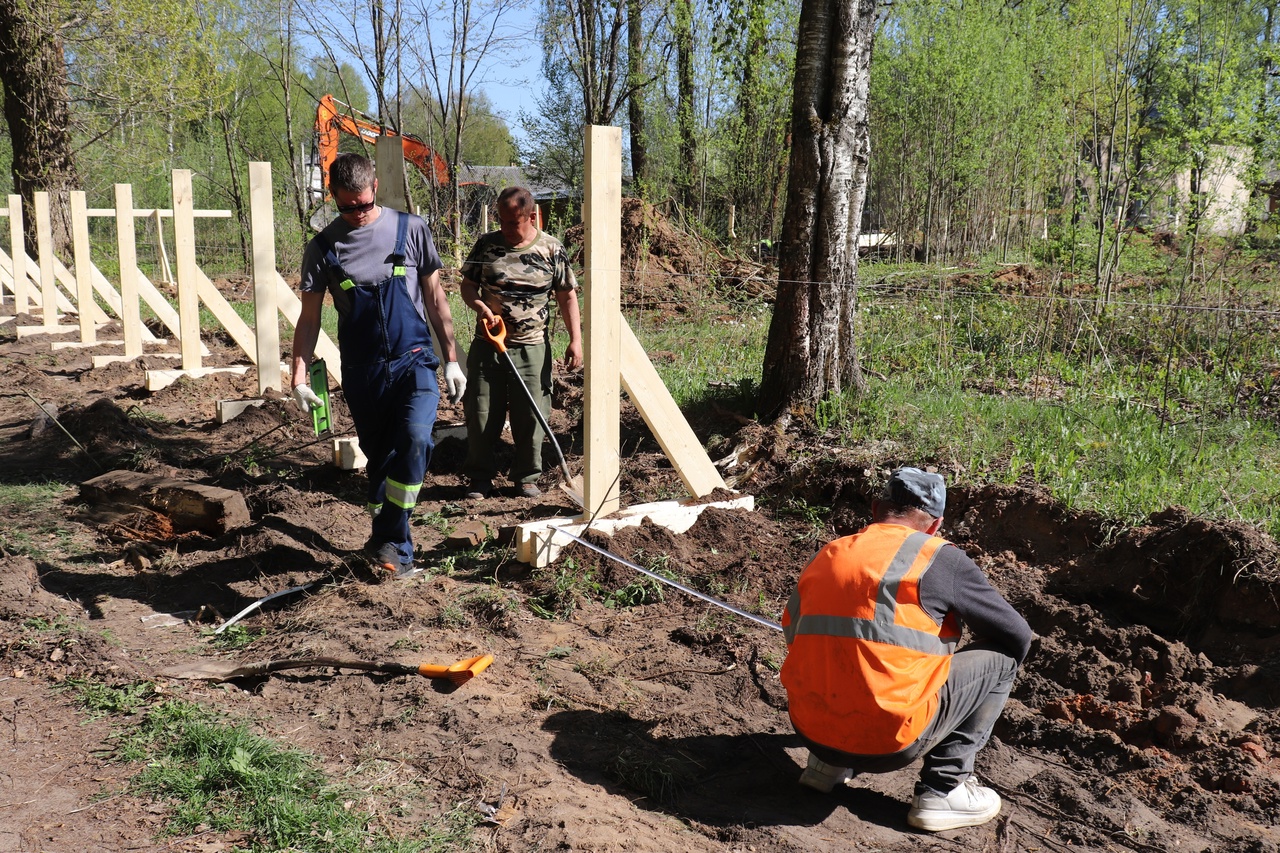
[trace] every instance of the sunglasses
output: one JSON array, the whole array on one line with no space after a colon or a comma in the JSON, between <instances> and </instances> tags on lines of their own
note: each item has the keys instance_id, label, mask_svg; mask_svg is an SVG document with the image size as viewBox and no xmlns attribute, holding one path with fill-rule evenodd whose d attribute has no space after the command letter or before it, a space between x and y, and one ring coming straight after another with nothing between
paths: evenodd
<instances>
[{"instance_id":1,"label":"sunglasses","mask_svg":"<svg viewBox=\"0 0 1280 853\"><path fill-rule=\"evenodd\" d=\"M374 201L344 206L336 206L337 213L344 215L361 214L369 211L373 209L375 205Z\"/></svg>"}]
</instances>

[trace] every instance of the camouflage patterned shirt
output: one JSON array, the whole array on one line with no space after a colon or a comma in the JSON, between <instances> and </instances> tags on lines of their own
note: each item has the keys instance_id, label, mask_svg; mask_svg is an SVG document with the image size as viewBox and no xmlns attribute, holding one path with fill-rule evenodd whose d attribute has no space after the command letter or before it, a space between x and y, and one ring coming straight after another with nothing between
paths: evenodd
<instances>
[{"instance_id":1,"label":"camouflage patterned shirt","mask_svg":"<svg viewBox=\"0 0 1280 853\"><path fill-rule=\"evenodd\" d=\"M513 248L506 243L499 230L481 236L463 264L462 275L478 286L483 303L496 315L502 317L507 330L507 343L511 345L540 344L543 340L549 316L549 305L553 292L574 291L577 283L565 249L558 239L542 231L528 244ZM481 335L477 321L477 336Z\"/></svg>"}]
</instances>

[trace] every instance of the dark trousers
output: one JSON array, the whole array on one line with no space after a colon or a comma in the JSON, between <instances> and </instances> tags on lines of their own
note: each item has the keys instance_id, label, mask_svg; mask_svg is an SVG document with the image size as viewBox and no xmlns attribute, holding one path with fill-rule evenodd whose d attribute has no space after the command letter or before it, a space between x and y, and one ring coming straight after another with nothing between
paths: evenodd
<instances>
[{"instance_id":1,"label":"dark trousers","mask_svg":"<svg viewBox=\"0 0 1280 853\"><path fill-rule=\"evenodd\" d=\"M468 454L462 470L471 480L490 481L496 473L495 449L499 446L505 420L509 418L514 450L509 476L515 484L535 483L543 471L542 446L545 433L531 408L529 398L515 383L522 380L537 402L544 417L549 417L551 406L551 363L549 343L509 347L508 352L520 375L519 381L502 355L486 340L476 339L468 355L468 385L463 399L468 438Z\"/></svg>"},{"instance_id":2,"label":"dark trousers","mask_svg":"<svg viewBox=\"0 0 1280 853\"><path fill-rule=\"evenodd\" d=\"M410 518L423 483L434 445L433 430L438 407L439 393L435 367L416 352L401 362L356 367L344 372L345 391L362 451L368 460L368 509L374 513L371 538L374 545L386 542L394 544L403 564L412 561L414 551L410 530Z\"/></svg>"}]
</instances>

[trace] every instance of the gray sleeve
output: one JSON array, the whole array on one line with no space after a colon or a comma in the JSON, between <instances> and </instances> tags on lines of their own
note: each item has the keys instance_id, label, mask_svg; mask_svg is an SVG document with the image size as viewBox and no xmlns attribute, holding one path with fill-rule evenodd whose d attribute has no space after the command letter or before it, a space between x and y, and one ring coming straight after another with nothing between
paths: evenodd
<instances>
[{"instance_id":1,"label":"gray sleeve","mask_svg":"<svg viewBox=\"0 0 1280 853\"><path fill-rule=\"evenodd\" d=\"M941 549L920 582L921 604L930 615L940 622L947 612L953 612L976 638L998 644L1019 662L1024 660L1030 648L1033 632L1026 621L989 582L978 566L958 547L948 544Z\"/></svg>"},{"instance_id":2,"label":"gray sleeve","mask_svg":"<svg viewBox=\"0 0 1280 853\"><path fill-rule=\"evenodd\" d=\"M305 247L301 265L299 288L300 292L324 292L328 286L329 276L327 266L324 260L324 251L317 239L312 238Z\"/></svg>"}]
</instances>

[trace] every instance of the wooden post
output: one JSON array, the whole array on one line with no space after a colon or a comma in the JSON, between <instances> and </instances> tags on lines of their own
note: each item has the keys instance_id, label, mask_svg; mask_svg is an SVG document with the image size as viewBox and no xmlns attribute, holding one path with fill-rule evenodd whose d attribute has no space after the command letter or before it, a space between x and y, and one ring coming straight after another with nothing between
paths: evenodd
<instances>
[{"instance_id":1,"label":"wooden post","mask_svg":"<svg viewBox=\"0 0 1280 853\"><path fill-rule=\"evenodd\" d=\"M24 239L24 225L21 195L11 194L8 199L9 222L14 296L15 302L14 314L22 314L28 311L30 301L28 280L26 268L26 255Z\"/></svg>"},{"instance_id":2,"label":"wooden post","mask_svg":"<svg viewBox=\"0 0 1280 853\"><path fill-rule=\"evenodd\" d=\"M605 517L619 510L620 496L617 480L620 467L620 345L621 195L621 133L618 127L588 126L585 131L585 194L583 216L585 228L584 271L585 284L584 331L585 374L584 381L584 519L597 512Z\"/></svg>"},{"instance_id":3,"label":"wooden post","mask_svg":"<svg viewBox=\"0 0 1280 853\"><path fill-rule=\"evenodd\" d=\"M41 312L46 330L58 329L58 281L54 277L54 223L49 208L49 192L37 192L33 197L36 207L36 251L40 252L40 295L43 306Z\"/></svg>"},{"instance_id":4,"label":"wooden post","mask_svg":"<svg viewBox=\"0 0 1280 853\"><path fill-rule=\"evenodd\" d=\"M490 229L489 220L489 203L481 204L480 215L480 230L481 234L487 233Z\"/></svg>"},{"instance_id":5,"label":"wooden post","mask_svg":"<svg viewBox=\"0 0 1280 853\"><path fill-rule=\"evenodd\" d=\"M198 370L201 366L199 315L199 304L195 250L192 186L192 174L190 170L174 170L172 174L172 184L175 231L175 254L177 265L178 299L182 371Z\"/></svg>"},{"instance_id":6,"label":"wooden post","mask_svg":"<svg viewBox=\"0 0 1280 853\"><path fill-rule=\"evenodd\" d=\"M124 353L126 359L133 359L143 355L141 327L135 226L133 210L132 189L130 184L114 184L118 257L120 272L121 319L123 327Z\"/></svg>"},{"instance_id":7,"label":"wooden post","mask_svg":"<svg viewBox=\"0 0 1280 853\"><path fill-rule=\"evenodd\" d=\"M90 247L87 223L87 210L86 197L83 191L69 191L75 269L76 297L81 344L92 344L96 343L96 328L93 311L94 297L91 269Z\"/></svg>"},{"instance_id":8,"label":"wooden post","mask_svg":"<svg viewBox=\"0 0 1280 853\"><path fill-rule=\"evenodd\" d=\"M375 142L375 164L378 186L376 200L379 205L402 211L412 212L405 190L405 173L403 141L399 136L379 135Z\"/></svg>"},{"instance_id":9,"label":"wooden post","mask_svg":"<svg viewBox=\"0 0 1280 853\"><path fill-rule=\"evenodd\" d=\"M250 162L249 167L250 189L250 211L255 311L255 331L258 373L258 392L263 395L269 389L282 390L282 375L278 366L281 359L279 325L275 292L276 263L271 164L267 162Z\"/></svg>"},{"instance_id":10,"label":"wooden post","mask_svg":"<svg viewBox=\"0 0 1280 853\"><path fill-rule=\"evenodd\" d=\"M151 215L156 230L158 275L158 283L166 285L173 285L173 277L164 241L163 228L161 216L161 209L152 209Z\"/></svg>"},{"instance_id":11,"label":"wooden post","mask_svg":"<svg viewBox=\"0 0 1280 853\"><path fill-rule=\"evenodd\" d=\"M42 303L42 326L47 331L54 331L58 325L57 298L58 294L54 271L50 201L48 192L36 192L33 197L36 219L38 260L40 275Z\"/></svg>"}]
</instances>

